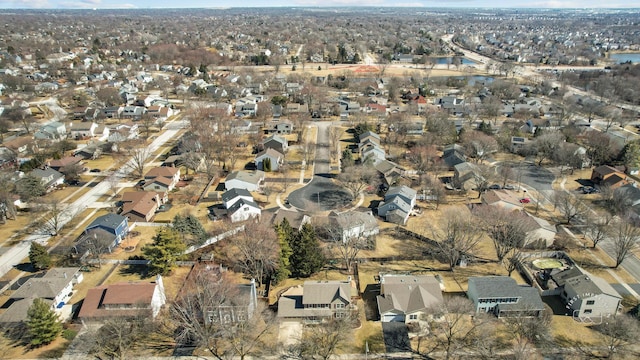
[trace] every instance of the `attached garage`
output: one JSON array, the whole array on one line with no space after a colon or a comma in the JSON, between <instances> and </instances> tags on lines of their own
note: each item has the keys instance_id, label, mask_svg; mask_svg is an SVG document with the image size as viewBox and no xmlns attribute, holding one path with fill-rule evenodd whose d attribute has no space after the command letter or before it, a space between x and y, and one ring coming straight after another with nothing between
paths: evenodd
<instances>
[{"instance_id":1,"label":"attached garage","mask_svg":"<svg viewBox=\"0 0 640 360\"><path fill-rule=\"evenodd\" d=\"M405 322L405 316L404 314L400 314L390 312L382 314L381 319L382 322Z\"/></svg>"}]
</instances>

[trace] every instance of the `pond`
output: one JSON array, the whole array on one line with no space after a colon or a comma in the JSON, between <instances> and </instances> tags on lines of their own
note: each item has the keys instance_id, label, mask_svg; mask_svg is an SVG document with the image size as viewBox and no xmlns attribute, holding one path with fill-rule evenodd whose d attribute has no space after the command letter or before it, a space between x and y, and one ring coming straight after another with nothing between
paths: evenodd
<instances>
[{"instance_id":1,"label":"pond","mask_svg":"<svg viewBox=\"0 0 640 360\"><path fill-rule=\"evenodd\" d=\"M441 65L452 64L453 62L453 57L438 57L436 60L436 64ZM462 65L474 65L477 63L469 59L463 57L462 60Z\"/></svg>"},{"instance_id":2,"label":"pond","mask_svg":"<svg viewBox=\"0 0 640 360\"><path fill-rule=\"evenodd\" d=\"M616 53L608 55L610 56L608 57L613 60L617 63L624 63L630 61L630 62L635 64L640 63L640 53Z\"/></svg>"}]
</instances>

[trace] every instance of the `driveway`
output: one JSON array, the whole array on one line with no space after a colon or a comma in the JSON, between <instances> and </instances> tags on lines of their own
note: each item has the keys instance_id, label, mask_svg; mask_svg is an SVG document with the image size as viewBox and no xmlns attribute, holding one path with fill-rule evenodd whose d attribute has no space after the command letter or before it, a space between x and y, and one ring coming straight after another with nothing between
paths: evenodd
<instances>
[{"instance_id":1,"label":"driveway","mask_svg":"<svg viewBox=\"0 0 640 360\"><path fill-rule=\"evenodd\" d=\"M279 338L279 342L286 346L293 345L298 342L301 337L304 326L301 322L293 321L282 321L279 326L279 332L278 336Z\"/></svg>"},{"instance_id":2,"label":"driveway","mask_svg":"<svg viewBox=\"0 0 640 360\"><path fill-rule=\"evenodd\" d=\"M399 322L383 322L382 324L383 336L386 349L386 353L390 353L405 352L410 351L410 342L408 334L408 329L405 323Z\"/></svg>"}]
</instances>

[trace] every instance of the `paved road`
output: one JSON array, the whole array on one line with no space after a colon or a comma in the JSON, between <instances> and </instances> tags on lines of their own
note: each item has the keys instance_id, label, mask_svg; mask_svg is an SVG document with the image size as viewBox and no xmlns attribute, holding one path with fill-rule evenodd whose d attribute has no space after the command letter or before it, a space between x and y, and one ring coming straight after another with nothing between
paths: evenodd
<instances>
[{"instance_id":1,"label":"paved road","mask_svg":"<svg viewBox=\"0 0 640 360\"><path fill-rule=\"evenodd\" d=\"M28 255L31 243L35 241L43 244L47 243L51 236L38 234L31 234L0 256L0 276L4 275L16 265L20 264ZM60 222L61 226L65 225L84 210L95 203L105 194L111 191L109 185L106 181L102 181L94 186L82 196L72 203L67 206L61 217ZM154 152L174 137L186 124L184 120L172 122L166 125L166 130L155 139L148 147L150 153ZM120 181L131 173L133 168L133 161L131 160L114 173L114 174Z\"/></svg>"},{"instance_id":2,"label":"paved road","mask_svg":"<svg viewBox=\"0 0 640 360\"><path fill-rule=\"evenodd\" d=\"M311 182L300 189L293 191L288 198L290 204L298 209L314 212L338 209L349 203L351 199L350 195L339 186L332 181L331 177L329 132L332 124L329 122L315 122L318 128L316 146L314 165L314 176Z\"/></svg>"}]
</instances>

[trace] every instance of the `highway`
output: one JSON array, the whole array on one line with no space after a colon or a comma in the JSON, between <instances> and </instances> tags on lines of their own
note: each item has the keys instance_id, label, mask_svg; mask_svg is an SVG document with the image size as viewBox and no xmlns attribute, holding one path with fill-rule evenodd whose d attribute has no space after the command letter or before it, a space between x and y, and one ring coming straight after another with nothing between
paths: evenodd
<instances>
[{"instance_id":1,"label":"highway","mask_svg":"<svg viewBox=\"0 0 640 360\"><path fill-rule=\"evenodd\" d=\"M6 252L0 256L0 276L4 276L9 271L16 265L20 264L28 255L31 243L35 241L42 244L46 244L51 237L50 235L35 233L28 236ZM67 205L60 216L60 226L63 226L91 205L97 202L104 195L111 191L109 184L105 181L101 181L75 201ZM186 125L186 120L180 120L167 123L166 130L155 139L148 147L149 153L153 153L174 137ZM133 167L133 160L130 160L113 174L120 180L124 180L132 171Z\"/></svg>"}]
</instances>

